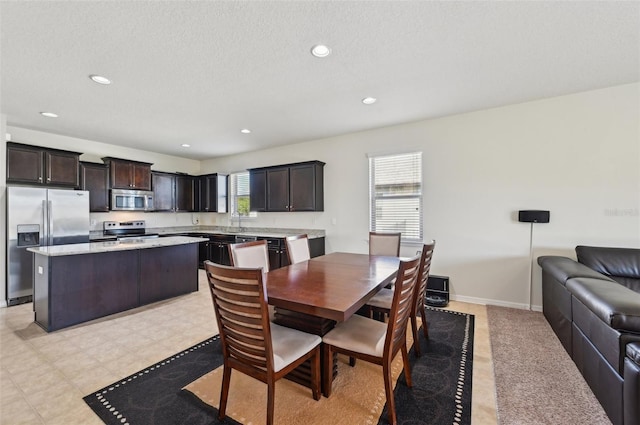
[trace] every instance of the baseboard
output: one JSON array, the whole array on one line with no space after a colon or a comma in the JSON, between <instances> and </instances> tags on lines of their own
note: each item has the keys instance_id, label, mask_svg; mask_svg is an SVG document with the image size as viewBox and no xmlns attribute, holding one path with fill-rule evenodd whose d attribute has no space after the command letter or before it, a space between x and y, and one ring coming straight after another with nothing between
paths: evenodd
<instances>
[{"instance_id":1,"label":"baseboard","mask_svg":"<svg viewBox=\"0 0 640 425\"><path fill-rule=\"evenodd\" d=\"M530 305L526 304L507 302L500 300L488 299L473 297L451 295L451 300L475 304L488 305L519 309L528 310ZM541 312L542 310L542 306L536 305L532 305L530 310Z\"/></svg>"}]
</instances>

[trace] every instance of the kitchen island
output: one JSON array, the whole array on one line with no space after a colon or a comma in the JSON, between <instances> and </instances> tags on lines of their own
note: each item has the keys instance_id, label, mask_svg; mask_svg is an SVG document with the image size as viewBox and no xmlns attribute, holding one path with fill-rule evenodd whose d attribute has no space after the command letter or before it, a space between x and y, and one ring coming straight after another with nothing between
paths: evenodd
<instances>
[{"instance_id":1,"label":"kitchen island","mask_svg":"<svg viewBox=\"0 0 640 425\"><path fill-rule=\"evenodd\" d=\"M49 332L165 299L193 292L198 290L198 244L203 238L180 236L159 238L124 240L28 248L34 255L34 281L33 304L36 323Z\"/></svg>"}]
</instances>

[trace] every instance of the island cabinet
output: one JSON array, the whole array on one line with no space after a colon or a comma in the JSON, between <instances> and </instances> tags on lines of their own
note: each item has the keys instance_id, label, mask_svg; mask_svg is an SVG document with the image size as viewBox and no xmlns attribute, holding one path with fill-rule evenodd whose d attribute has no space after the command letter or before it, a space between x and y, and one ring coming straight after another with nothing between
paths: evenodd
<instances>
[{"instance_id":1,"label":"island cabinet","mask_svg":"<svg viewBox=\"0 0 640 425\"><path fill-rule=\"evenodd\" d=\"M195 291L197 290L198 246L194 244L184 246L180 249L173 247L166 247L140 250L139 268L140 280L139 304L143 305Z\"/></svg>"},{"instance_id":2,"label":"island cabinet","mask_svg":"<svg viewBox=\"0 0 640 425\"><path fill-rule=\"evenodd\" d=\"M111 188L118 189L145 190L151 190L151 164L147 163L108 157L101 159L109 166L110 176L110 182Z\"/></svg>"},{"instance_id":3,"label":"island cabinet","mask_svg":"<svg viewBox=\"0 0 640 425\"><path fill-rule=\"evenodd\" d=\"M186 175L158 172L152 172L152 189L154 193L154 211L197 212L196 200L197 182L197 177Z\"/></svg>"},{"instance_id":4,"label":"island cabinet","mask_svg":"<svg viewBox=\"0 0 640 425\"><path fill-rule=\"evenodd\" d=\"M109 242L86 244L70 245L30 248L34 254L34 302L35 322L48 332L53 331L157 301L198 290L198 239L188 238L189 242L171 245L171 241L180 238L162 238L156 242L148 240L139 244L124 245L132 249L121 249L123 245L118 242ZM82 249L85 245L87 253L64 253L64 250ZM56 250L60 250L61 254L55 254ZM158 246L147 247L153 244Z\"/></svg>"},{"instance_id":5,"label":"island cabinet","mask_svg":"<svg viewBox=\"0 0 640 425\"><path fill-rule=\"evenodd\" d=\"M252 211L275 212L318 211L324 211L323 170L325 163L317 161L306 162L254 169L250 169L250 207Z\"/></svg>"},{"instance_id":6,"label":"island cabinet","mask_svg":"<svg viewBox=\"0 0 640 425\"><path fill-rule=\"evenodd\" d=\"M89 191L90 208L90 212L109 212L109 168L104 164L84 162L80 162L80 189Z\"/></svg>"},{"instance_id":7,"label":"island cabinet","mask_svg":"<svg viewBox=\"0 0 640 425\"><path fill-rule=\"evenodd\" d=\"M45 148L11 142L7 142L7 183L14 183L76 188L79 186L79 159L80 153L76 152Z\"/></svg>"}]
</instances>

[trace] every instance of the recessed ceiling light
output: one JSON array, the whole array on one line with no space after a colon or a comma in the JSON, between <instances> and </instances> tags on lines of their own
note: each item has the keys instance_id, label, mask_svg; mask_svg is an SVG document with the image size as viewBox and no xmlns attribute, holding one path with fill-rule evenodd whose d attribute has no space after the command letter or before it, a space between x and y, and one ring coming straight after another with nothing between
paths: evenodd
<instances>
[{"instance_id":1,"label":"recessed ceiling light","mask_svg":"<svg viewBox=\"0 0 640 425\"><path fill-rule=\"evenodd\" d=\"M362 103L369 105L374 103L378 100L376 98L372 97L367 97L363 99L362 98Z\"/></svg>"},{"instance_id":2,"label":"recessed ceiling light","mask_svg":"<svg viewBox=\"0 0 640 425\"><path fill-rule=\"evenodd\" d=\"M107 85L111 84L111 80L103 76L97 75L89 75L90 79L98 84Z\"/></svg>"},{"instance_id":3,"label":"recessed ceiling light","mask_svg":"<svg viewBox=\"0 0 640 425\"><path fill-rule=\"evenodd\" d=\"M331 50L328 46L320 44L313 46L311 50L312 55L319 58L323 58L328 56L331 54Z\"/></svg>"},{"instance_id":4,"label":"recessed ceiling light","mask_svg":"<svg viewBox=\"0 0 640 425\"><path fill-rule=\"evenodd\" d=\"M57 118L58 116L57 114L50 112L40 112L41 115L50 118Z\"/></svg>"},{"instance_id":5,"label":"recessed ceiling light","mask_svg":"<svg viewBox=\"0 0 640 425\"><path fill-rule=\"evenodd\" d=\"M248 129L245 128L241 130L240 129L241 133L246 134L248 134L252 132L250 131L252 130Z\"/></svg>"},{"instance_id":6,"label":"recessed ceiling light","mask_svg":"<svg viewBox=\"0 0 640 425\"><path fill-rule=\"evenodd\" d=\"M185 148L188 148L192 145L188 144L185 143L180 145Z\"/></svg>"}]
</instances>

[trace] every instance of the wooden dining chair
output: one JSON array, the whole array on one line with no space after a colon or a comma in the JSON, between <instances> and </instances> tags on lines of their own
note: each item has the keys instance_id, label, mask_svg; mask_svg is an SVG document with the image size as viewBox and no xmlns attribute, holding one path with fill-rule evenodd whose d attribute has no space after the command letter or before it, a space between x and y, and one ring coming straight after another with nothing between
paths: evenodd
<instances>
[{"instance_id":1,"label":"wooden dining chair","mask_svg":"<svg viewBox=\"0 0 640 425\"><path fill-rule=\"evenodd\" d=\"M263 278L263 268L242 268L225 266L206 261L204 263L221 340L224 361L223 366L223 376L218 419L222 420L225 418L232 368L267 384L267 425L273 425L275 382L307 360L311 361L312 398L319 400L321 396L320 349L321 337L271 323L268 316L266 287Z\"/></svg>"},{"instance_id":2,"label":"wooden dining chair","mask_svg":"<svg viewBox=\"0 0 640 425\"><path fill-rule=\"evenodd\" d=\"M435 246L435 240L425 244L424 243L420 258L420 265L418 279L414 291L413 306L410 317L413 338L414 340L414 350L417 356L421 356L420 345L418 339L418 334L417 317L419 313L421 317L424 337L428 340L428 323L426 318L425 301L425 297L432 259ZM390 313L393 297L393 290L383 288L370 299L367 303L373 313L380 313L383 318Z\"/></svg>"},{"instance_id":3,"label":"wooden dining chair","mask_svg":"<svg viewBox=\"0 0 640 425\"><path fill-rule=\"evenodd\" d=\"M300 234L302 235L287 236L285 240L289 262L290 264L294 264L300 262L305 261L310 259L310 253L307 234Z\"/></svg>"},{"instance_id":4,"label":"wooden dining chair","mask_svg":"<svg viewBox=\"0 0 640 425\"><path fill-rule=\"evenodd\" d=\"M262 267L265 273L269 272L269 265L268 246L266 240L257 240L259 241L254 241L232 244L228 245L232 266L250 268L258 268Z\"/></svg>"},{"instance_id":5,"label":"wooden dining chair","mask_svg":"<svg viewBox=\"0 0 640 425\"><path fill-rule=\"evenodd\" d=\"M400 252L401 233L377 232L369 232L369 255L375 255L392 256L399 257Z\"/></svg>"},{"instance_id":6,"label":"wooden dining chair","mask_svg":"<svg viewBox=\"0 0 640 425\"><path fill-rule=\"evenodd\" d=\"M397 273L391 310L388 323L381 322L358 315L354 315L344 322L340 323L323 337L323 350L324 362L323 385L325 389L325 396L330 397L333 376L332 360L335 352L383 366L383 371L385 392L388 405L388 416L391 424L397 424L391 372L391 364L397 353L401 350L407 387L412 385L409 362L408 360L406 331L409 317L413 307L413 295L419 271L420 257L416 257L410 260L401 262Z\"/></svg>"}]
</instances>

